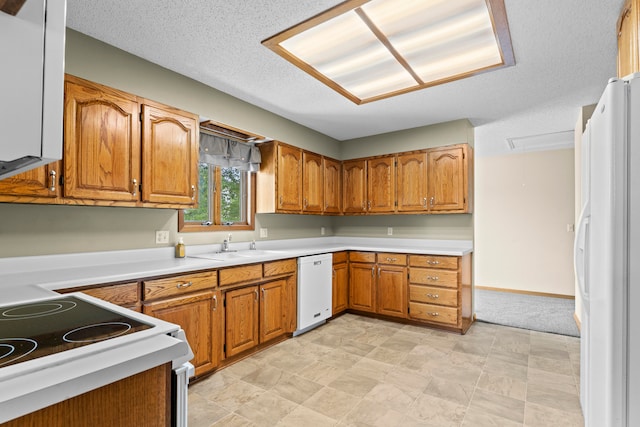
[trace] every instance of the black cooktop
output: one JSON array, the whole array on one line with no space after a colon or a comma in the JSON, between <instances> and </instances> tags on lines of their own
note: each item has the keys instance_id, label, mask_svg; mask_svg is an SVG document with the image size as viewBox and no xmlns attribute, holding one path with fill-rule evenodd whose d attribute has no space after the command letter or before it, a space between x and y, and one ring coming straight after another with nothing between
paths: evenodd
<instances>
[{"instance_id":1,"label":"black cooktop","mask_svg":"<svg viewBox=\"0 0 640 427\"><path fill-rule=\"evenodd\" d=\"M18 363L129 334L154 327L153 326L73 296L65 296L59 298L9 306L0 307L0 368Z\"/></svg>"}]
</instances>

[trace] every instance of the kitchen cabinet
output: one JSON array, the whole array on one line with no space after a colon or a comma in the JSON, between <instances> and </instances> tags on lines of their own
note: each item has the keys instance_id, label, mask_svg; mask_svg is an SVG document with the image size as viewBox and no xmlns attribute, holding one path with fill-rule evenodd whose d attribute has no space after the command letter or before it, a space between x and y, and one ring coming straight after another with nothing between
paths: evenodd
<instances>
[{"instance_id":1,"label":"kitchen cabinet","mask_svg":"<svg viewBox=\"0 0 640 427\"><path fill-rule=\"evenodd\" d=\"M426 152L399 154L397 160L397 212L428 212L427 195L427 156Z\"/></svg>"},{"instance_id":2,"label":"kitchen cabinet","mask_svg":"<svg viewBox=\"0 0 640 427\"><path fill-rule=\"evenodd\" d=\"M225 339L225 353L226 357L230 357L249 349L259 345L259 293L258 286L252 286L226 292L225 299L225 324L226 328Z\"/></svg>"},{"instance_id":3,"label":"kitchen cabinet","mask_svg":"<svg viewBox=\"0 0 640 427\"><path fill-rule=\"evenodd\" d=\"M343 201L342 206L344 214L355 213L366 213L367 193L366 160L359 159L344 161L342 165L343 177Z\"/></svg>"},{"instance_id":4,"label":"kitchen cabinet","mask_svg":"<svg viewBox=\"0 0 640 427\"><path fill-rule=\"evenodd\" d=\"M4 198L1 196L24 196L27 202L29 198L54 198L60 196L60 191L59 178L62 172L61 168L62 163L57 161L4 179L0 180L0 201L20 201L20 199L12 198Z\"/></svg>"},{"instance_id":5,"label":"kitchen cabinet","mask_svg":"<svg viewBox=\"0 0 640 427\"><path fill-rule=\"evenodd\" d=\"M415 320L422 321L462 333L466 332L472 322L471 254L460 257L448 256L409 255L409 317Z\"/></svg>"},{"instance_id":6,"label":"kitchen cabinet","mask_svg":"<svg viewBox=\"0 0 640 427\"><path fill-rule=\"evenodd\" d=\"M277 190L278 210L283 211L300 211L302 208L302 150L286 145L278 144L277 149Z\"/></svg>"},{"instance_id":7,"label":"kitchen cabinet","mask_svg":"<svg viewBox=\"0 0 640 427\"><path fill-rule=\"evenodd\" d=\"M617 73L620 78L636 72L640 72L640 55L639 51L640 47L638 26L640 25L640 0L625 0L617 25L617 42L618 46L617 67Z\"/></svg>"},{"instance_id":8,"label":"kitchen cabinet","mask_svg":"<svg viewBox=\"0 0 640 427\"><path fill-rule=\"evenodd\" d=\"M285 280L276 280L278 281L269 282L260 286L260 326L259 330L260 334L260 344L269 341L285 334L286 287L287 285Z\"/></svg>"},{"instance_id":9,"label":"kitchen cabinet","mask_svg":"<svg viewBox=\"0 0 640 427\"><path fill-rule=\"evenodd\" d=\"M223 324L223 312L219 290L215 289L217 285L217 272L212 272L197 273L143 281L143 292L144 298L143 313L181 326L185 333L194 354L194 359L190 362L194 365L196 377L213 371L219 364L222 351L221 333Z\"/></svg>"},{"instance_id":10,"label":"kitchen cabinet","mask_svg":"<svg viewBox=\"0 0 640 427\"><path fill-rule=\"evenodd\" d=\"M349 272L346 252L337 252L333 254L332 289L332 315L335 316L345 311L349 306Z\"/></svg>"},{"instance_id":11,"label":"kitchen cabinet","mask_svg":"<svg viewBox=\"0 0 640 427\"><path fill-rule=\"evenodd\" d=\"M396 156L384 156L386 157L374 158L367 161L367 173L366 177L367 183L367 212L374 213L388 213L395 211L396 191L396 184L395 180L396 176L395 164Z\"/></svg>"},{"instance_id":12,"label":"kitchen cabinet","mask_svg":"<svg viewBox=\"0 0 640 427\"><path fill-rule=\"evenodd\" d=\"M64 198L91 201L132 202L128 205L169 205L192 206L197 203L198 119L196 115L146 100L124 92L71 76L65 76L64 156Z\"/></svg>"},{"instance_id":13,"label":"kitchen cabinet","mask_svg":"<svg viewBox=\"0 0 640 427\"><path fill-rule=\"evenodd\" d=\"M470 188L470 182L473 178L473 172L470 168L472 151L466 144L462 144L427 150L427 195L429 212L450 213L456 212L461 213L469 213L472 209L472 192Z\"/></svg>"},{"instance_id":14,"label":"kitchen cabinet","mask_svg":"<svg viewBox=\"0 0 640 427\"><path fill-rule=\"evenodd\" d=\"M349 252L349 308L355 310L376 313L376 276L375 253L359 252Z\"/></svg>"},{"instance_id":15,"label":"kitchen cabinet","mask_svg":"<svg viewBox=\"0 0 640 427\"><path fill-rule=\"evenodd\" d=\"M81 292L91 296L123 307L138 312L142 312L141 299L141 287L140 283L136 281L127 283L98 285L94 286L60 289L56 291L63 294L73 292Z\"/></svg>"},{"instance_id":16,"label":"kitchen cabinet","mask_svg":"<svg viewBox=\"0 0 640 427\"><path fill-rule=\"evenodd\" d=\"M324 212L330 214L338 214L342 212L342 166L340 161L328 158L323 158L324 170Z\"/></svg>"},{"instance_id":17,"label":"kitchen cabinet","mask_svg":"<svg viewBox=\"0 0 640 427\"><path fill-rule=\"evenodd\" d=\"M324 196L324 166L322 156L305 151L302 152L303 163L303 179L302 183L303 189L303 198L302 211L308 213L319 213L323 212Z\"/></svg>"}]
</instances>

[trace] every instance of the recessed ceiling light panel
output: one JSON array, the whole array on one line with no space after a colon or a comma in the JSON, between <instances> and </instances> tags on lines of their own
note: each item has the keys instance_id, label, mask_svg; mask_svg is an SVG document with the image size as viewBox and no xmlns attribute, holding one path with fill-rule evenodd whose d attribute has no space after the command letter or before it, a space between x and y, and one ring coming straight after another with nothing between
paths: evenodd
<instances>
[{"instance_id":1,"label":"recessed ceiling light panel","mask_svg":"<svg viewBox=\"0 0 640 427\"><path fill-rule=\"evenodd\" d=\"M514 62L503 0L350 0L266 40L263 44L354 102L360 104L466 77L489 69L512 65Z\"/></svg>"}]
</instances>

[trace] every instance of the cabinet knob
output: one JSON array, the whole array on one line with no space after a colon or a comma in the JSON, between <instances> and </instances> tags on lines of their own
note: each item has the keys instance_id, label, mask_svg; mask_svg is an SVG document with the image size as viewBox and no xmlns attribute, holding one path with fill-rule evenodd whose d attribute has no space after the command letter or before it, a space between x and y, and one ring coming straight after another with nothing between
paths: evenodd
<instances>
[{"instance_id":1,"label":"cabinet knob","mask_svg":"<svg viewBox=\"0 0 640 427\"><path fill-rule=\"evenodd\" d=\"M55 170L51 170L49 173L50 177L50 184L49 189L51 192L55 192L56 190L56 175L57 175Z\"/></svg>"},{"instance_id":2,"label":"cabinet knob","mask_svg":"<svg viewBox=\"0 0 640 427\"><path fill-rule=\"evenodd\" d=\"M435 198L433 197L431 197L430 200L430 206L433 207L434 205Z\"/></svg>"},{"instance_id":3,"label":"cabinet knob","mask_svg":"<svg viewBox=\"0 0 640 427\"><path fill-rule=\"evenodd\" d=\"M439 316L439 313L437 312L433 312L429 313L426 314L430 314L428 315L435 317Z\"/></svg>"},{"instance_id":4,"label":"cabinet knob","mask_svg":"<svg viewBox=\"0 0 640 427\"><path fill-rule=\"evenodd\" d=\"M426 293L427 297L435 299L438 299L439 297L439 295L437 294Z\"/></svg>"}]
</instances>

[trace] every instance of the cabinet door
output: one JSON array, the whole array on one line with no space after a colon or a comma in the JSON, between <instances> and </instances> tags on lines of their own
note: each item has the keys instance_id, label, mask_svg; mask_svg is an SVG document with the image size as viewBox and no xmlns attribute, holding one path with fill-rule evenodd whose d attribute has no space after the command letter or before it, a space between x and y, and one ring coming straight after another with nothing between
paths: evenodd
<instances>
[{"instance_id":1,"label":"cabinet door","mask_svg":"<svg viewBox=\"0 0 640 427\"><path fill-rule=\"evenodd\" d=\"M342 170L341 163L335 160L324 158L324 213L341 213L342 188L342 178L341 174Z\"/></svg>"},{"instance_id":2,"label":"cabinet door","mask_svg":"<svg viewBox=\"0 0 640 427\"><path fill-rule=\"evenodd\" d=\"M195 375L198 376L211 371L218 365L221 344L218 340L218 334L213 333L221 324L214 322L219 298L217 293L213 291L206 291L145 304L142 309L144 313L163 320L180 325L185 332L189 344L194 354L194 358L191 362L195 367Z\"/></svg>"},{"instance_id":3,"label":"cabinet door","mask_svg":"<svg viewBox=\"0 0 640 427\"><path fill-rule=\"evenodd\" d=\"M198 164L198 116L166 106L143 104L142 159L143 180L142 187L142 198L143 202L189 205L197 204Z\"/></svg>"},{"instance_id":4,"label":"cabinet door","mask_svg":"<svg viewBox=\"0 0 640 427\"><path fill-rule=\"evenodd\" d=\"M349 269L349 307L356 310L372 312L376 312L375 299L375 264L365 264L351 263Z\"/></svg>"},{"instance_id":5,"label":"cabinet door","mask_svg":"<svg viewBox=\"0 0 640 427\"><path fill-rule=\"evenodd\" d=\"M640 55L638 51L640 47L638 44L638 28L640 16L637 0L626 0L618 22L618 56L617 61L618 73L618 77L623 77L632 73L640 71Z\"/></svg>"},{"instance_id":6,"label":"cabinet door","mask_svg":"<svg viewBox=\"0 0 640 427\"><path fill-rule=\"evenodd\" d=\"M343 162L343 212L348 213L364 213L366 210L366 202L367 198L366 193L367 189L366 182L366 174L367 172L365 160L353 160Z\"/></svg>"},{"instance_id":7,"label":"cabinet door","mask_svg":"<svg viewBox=\"0 0 640 427\"><path fill-rule=\"evenodd\" d=\"M140 137L138 100L135 96L96 84L68 76L65 83L64 136L64 197L121 201L139 201L138 187L140 180Z\"/></svg>"},{"instance_id":8,"label":"cabinet door","mask_svg":"<svg viewBox=\"0 0 640 427\"><path fill-rule=\"evenodd\" d=\"M370 212L393 212L395 209L396 191L395 178L395 156L381 158L371 159L367 161L367 193L368 197L367 204L367 210Z\"/></svg>"},{"instance_id":9,"label":"cabinet door","mask_svg":"<svg viewBox=\"0 0 640 427\"><path fill-rule=\"evenodd\" d=\"M466 195L465 189L467 180L463 147L457 147L428 150L428 178L427 182L428 188L429 207L430 211L464 211L466 204Z\"/></svg>"},{"instance_id":10,"label":"cabinet door","mask_svg":"<svg viewBox=\"0 0 640 427\"><path fill-rule=\"evenodd\" d=\"M6 179L0 180L0 195L25 196L52 198L57 197L60 193L60 187L57 182L61 172L61 162L57 161L25 172L23 172Z\"/></svg>"},{"instance_id":11,"label":"cabinet door","mask_svg":"<svg viewBox=\"0 0 640 427\"><path fill-rule=\"evenodd\" d=\"M334 316L344 311L348 308L348 294L349 290L348 275L348 269L346 263L333 264L332 293L332 313Z\"/></svg>"},{"instance_id":12,"label":"cabinet door","mask_svg":"<svg viewBox=\"0 0 640 427\"><path fill-rule=\"evenodd\" d=\"M428 209L427 202L427 164L426 153L409 154L399 155L397 161L397 200L398 204L397 209L400 212L415 211L425 211Z\"/></svg>"},{"instance_id":13,"label":"cabinet door","mask_svg":"<svg viewBox=\"0 0 640 427\"><path fill-rule=\"evenodd\" d=\"M407 318L407 271L406 267L402 267L385 265L378 265L377 301L377 313L385 315L404 318Z\"/></svg>"},{"instance_id":14,"label":"cabinet door","mask_svg":"<svg viewBox=\"0 0 640 427\"><path fill-rule=\"evenodd\" d=\"M282 211L300 211L302 208L302 153L300 149L284 145L278 145L277 150L277 189L276 193L277 201L277 210Z\"/></svg>"},{"instance_id":15,"label":"cabinet door","mask_svg":"<svg viewBox=\"0 0 640 427\"><path fill-rule=\"evenodd\" d=\"M279 280L261 285L260 286L261 299L260 302L260 343L266 342L277 337L284 335L285 331L285 296L286 280Z\"/></svg>"},{"instance_id":16,"label":"cabinet door","mask_svg":"<svg viewBox=\"0 0 640 427\"><path fill-rule=\"evenodd\" d=\"M246 350L250 349L259 344L258 317L259 307L258 286L252 286L232 291L226 292L225 298L226 310L226 320L225 324L226 330L226 338L225 342L226 350L226 357L230 357Z\"/></svg>"},{"instance_id":17,"label":"cabinet door","mask_svg":"<svg viewBox=\"0 0 640 427\"><path fill-rule=\"evenodd\" d=\"M322 212L324 199L323 192L324 187L323 176L323 167L322 156L308 152L303 152L303 211L308 212Z\"/></svg>"}]
</instances>

